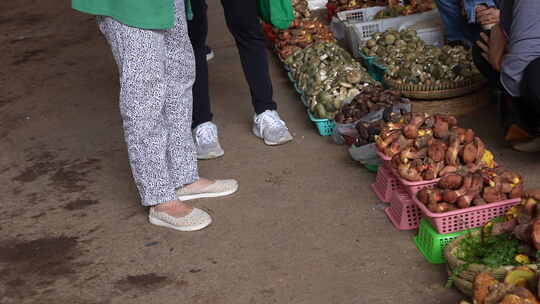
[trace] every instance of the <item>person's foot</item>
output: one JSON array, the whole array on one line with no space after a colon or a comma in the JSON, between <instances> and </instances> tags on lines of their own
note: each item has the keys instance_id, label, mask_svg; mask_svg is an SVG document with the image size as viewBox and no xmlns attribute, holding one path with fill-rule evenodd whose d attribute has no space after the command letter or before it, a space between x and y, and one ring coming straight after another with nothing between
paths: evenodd
<instances>
[{"instance_id":1,"label":"person's foot","mask_svg":"<svg viewBox=\"0 0 540 304\"><path fill-rule=\"evenodd\" d=\"M222 180L212 180L201 178L194 183L190 184L176 190L179 201L184 201L202 198L207 198L227 196L233 194L238 190L239 186L237 181L232 179Z\"/></svg>"},{"instance_id":2,"label":"person's foot","mask_svg":"<svg viewBox=\"0 0 540 304\"><path fill-rule=\"evenodd\" d=\"M212 49L208 46L206 46L206 60L208 61L212 60L215 56L215 55Z\"/></svg>"},{"instance_id":3,"label":"person's foot","mask_svg":"<svg viewBox=\"0 0 540 304\"><path fill-rule=\"evenodd\" d=\"M155 225L169 228L181 231L195 231L203 229L210 225L212 223L212 219L210 215L204 211L176 200L157 205L150 208L149 217L149 222Z\"/></svg>"},{"instance_id":4,"label":"person's foot","mask_svg":"<svg viewBox=\"0 0 540 304\"><path fill-rule=\"evenodd\" d=\"M505 136L505 141L514 144L516 143L527 142L533 139L534 138L528 131L521 127L516 124L512 124L506 129Z\"/></svg>"},{"instance_id":5,"label":"person's foot","mask_svg":"<svg viewBox=\"0 0 540 304\"><path fill-rule=\"evenodd\" d=\"M535 137L534 139L523 142L513 144L512 147L514 150L522 152L540 152L540 137Z\"/></svg>"},{"instance_id":6,"label":"person's foot","mask_svg":"<svg viewBox=\"0 0 540 304\"><path fill-rule=\"evenodd\" d=\"M258 137L264 140L267 145L278 145L286 143L292 140L293 138L288 129L284 121L280 117L276 110L268 110L258 115L255 115L254 120L252 131Z\"/></svg>"},{"instance_id":7,"label":"person's foot","mask_svg":"<svg viewBox=\"0 0 540 304\"><path fill-rule=\"evenodd\" d=\"M224 152L219 142L217 126L211 122L206 122L196 127L193 131L193 136L196 148L197 158L201 160L212 159L220 157L224 155Z\"/></svg>"}]
</instances>

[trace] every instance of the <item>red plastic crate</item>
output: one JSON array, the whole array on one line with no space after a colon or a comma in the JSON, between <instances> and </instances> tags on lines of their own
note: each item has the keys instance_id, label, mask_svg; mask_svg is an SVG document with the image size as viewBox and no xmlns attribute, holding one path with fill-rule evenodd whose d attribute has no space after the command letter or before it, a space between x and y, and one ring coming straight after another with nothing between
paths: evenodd
<instances>
[{"instance_id":1,"label":"red plastic crate","mask_svg":"<svg viewBox=\"0 0 540 304\"><path fill-rule=\"evenodd\" d=\"M381 201L386 203L390 202L391 197L393 192L397 191L400 186L400 184L398 180L391 171L387 168L383 166L379 166L376 177L375 183L372 184L371 187L374 192Z\"/></svg>"},{"instance_id":2,"label":"red plastic crate","mask_svg":"<svg viewBox=\"0 0 540 304\"><path fill-rule=\"evenodd\" d=\"M418 229L420 221L422 217L422 213L415 203L411 198L407 192L400 188L394 192L390 202L390 206L384 210L386 214L393 224L398 230L409 230Z\"/></svg>"},{"instance_id":3,"label":"red plastic crate","mask_svg":"<svg viewBox=\"0 0 540 304\"><path fill-rule=\"evenodd\" d=\"M426 206L422 203L414 195L413 201L437 231L439 234L446 234L454 232L478 227L482 226L492 219L505 214L505 212L513 206L519 204L521 200L520 198L509 200L478 206L441 213L434 213L428 210Z\"/></svg>"}]
</instances>

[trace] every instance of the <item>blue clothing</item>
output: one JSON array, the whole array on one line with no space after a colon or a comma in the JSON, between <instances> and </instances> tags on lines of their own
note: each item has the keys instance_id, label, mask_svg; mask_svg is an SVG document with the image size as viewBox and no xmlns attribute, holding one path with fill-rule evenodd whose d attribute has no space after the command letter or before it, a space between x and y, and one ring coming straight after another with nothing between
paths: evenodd
<instances>
[{"instance_id":1,"label":"blue clothing","mask_svg":"<svg viewBox=\"0 0 540 304\"><path fill-rule=\"evenodd\" d=\"M504 56L501 69L501 83L509 94L515 97L521 96L521 81L524 71L531 62L540 57L540 0L505 0L500 2L501 18L500 24L508 39L507 52Z\"/></svg>"},{"instance_id":2,"label":"blue clothing","mask_svg":"<svg viewBox=\"0 0 540 304\"><path fill-rule=\"evenodd\" d=\"M495 7L495 4L493 0L463 0L464 9L466 13L468 23L476 23L476 7L479 5L485 5L488 7Z\"/></svg>"},{"instance_id":3,"label":"blue clothing","mask_svg":"<svg viewBox=\"0 0 540 304\"><path fill-rule=\"evenodd\" d=\"M476 14L475 9L477 5L483 4L490 7L495 6L493 0L464 0L464 9L467 16L465 19L462 14L462 9L459 1L455 0L435 0L445 29L447 37L449 41L467 41L472 44L479 39L479 35L481 31L481 27L476 22Z\"/></svg>"}]
</instances>

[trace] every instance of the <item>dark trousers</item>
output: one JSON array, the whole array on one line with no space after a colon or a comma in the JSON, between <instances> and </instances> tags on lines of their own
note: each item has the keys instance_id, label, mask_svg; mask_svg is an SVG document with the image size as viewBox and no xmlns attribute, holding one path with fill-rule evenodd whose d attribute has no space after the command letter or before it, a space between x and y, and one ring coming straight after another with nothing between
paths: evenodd
<instances>
[{"instance_id":1,"label":"dark trousers","mask_svg":"<svg viewBox=\"0 0 540 304\"><path fill-rule=\"evenodd\" d=\"M511 97L501 84L500 77L500 73L493 69L489 63L481 54L481 49L475 45L473 49L473 59L475 64L480 71L488 80L490 87L499 89L502 93L500 108L500 112L503 125L506 128L513 124L517 124L532 135L540 135L540 86L538 80L540 77L540 57L529 63L523 74L521 82L521 97Z\"/></svg>"},{"instance_id":2,"label":"dark trousers","mask_svg":"<svg viewBox=\"0 0 540 304\"><path fill-rule=\"evenodd\" d=\"M227 26L234 38L238 49L244 74L250 89L254 109L257 115L267 110L276 110L277 106L273 99L273 90L269 72L266 43L258 17L257 0L221 0L223 7ZM189 35L194 49L196 64L196 79L193 88L193 128L205 122L211 121L213 116L210 103L208 83L208 67L206 59L206 41L208 32L207 5L205 0L196 0L191 2L194 18L188 22Z\"/></svg>"}]
</instances>

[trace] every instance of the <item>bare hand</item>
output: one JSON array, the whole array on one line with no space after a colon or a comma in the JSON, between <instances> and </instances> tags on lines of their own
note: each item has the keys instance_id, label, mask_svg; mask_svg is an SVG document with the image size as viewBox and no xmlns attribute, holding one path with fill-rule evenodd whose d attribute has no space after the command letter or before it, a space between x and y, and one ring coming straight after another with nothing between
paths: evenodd
<instances>
[{"instance_id":1,"label":"bare hand","mask_svg":"<svg viewBox=\"0 0 540 304\"><path fill-rule=\"evenodd\" d=\"M498 24L492 28L490 38L484 33L480 33L481 39L476 44L481 48L482 52L482 56L487 60L496 71L500 71L502 63L503 58L506 51L507 39L502 30Z\"/></svg>"},{"instance_id":2,"label":"bare hand","mask_svg":"<svg viewBox=\"0 0 540 304\"><path fill-rule=\"evenodd\" d=\"M490 8L480 9L477 7L476 12L477 12L476 16L477 22L483 25L494 24L499 22L500 18L500 12L498 9L494 8Z\"/></svg>"}]
</instances>

